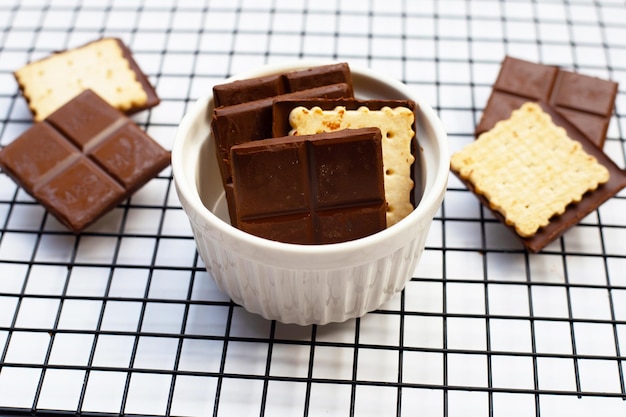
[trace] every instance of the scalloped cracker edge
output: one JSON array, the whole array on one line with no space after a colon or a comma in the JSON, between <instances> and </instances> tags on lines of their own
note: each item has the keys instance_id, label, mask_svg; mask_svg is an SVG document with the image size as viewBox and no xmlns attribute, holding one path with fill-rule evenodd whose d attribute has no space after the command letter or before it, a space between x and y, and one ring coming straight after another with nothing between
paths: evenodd
<instances>
[{"instance_id":1,"label":"scalloped cracker edge","mask_svg":"<svg viewBox=\"0 0 626 417\"><path fill-rule=\"evenodd\" d=\"M503 215L507 224L514 227L516 232L523 237L533 236L540 228L548 225L552 217L563 213L568 205L579 202L585 193L592 191L609 180L610 174L606 167L600 164L595 157L586 153L580 142L571 139L563 128L554 124L551 117L536 103L529 102L512 112L510 118L499 122L490 130L480 135L478 139L451 156L451 169L474 186L475 192L482 195L488 200L490 207Z\"/></svg>"},{"instance_id":2,"label":"scalloped cracker edge","mask_svg":"<svg viewBox=\"0 0 626 417\"><path fill-rule=\"evenodd\" d=\"M343 106L338 106L332 110L324 110L316 106L310 109L300 106L293 109L290 113L289 120L292 127L291 135L302 135L368 127L375 127L381 129L385 196L387 204L386 221L388 227L392 226L408 215L414 208L411 202L411 193L415 184L411 178L411 167L415 160L411 150L411 141L415 134L413 127L415 116L411 109L404 107L384 107L379 110L371 110L364 106L356 110L348 110Z\"/></svg>"},{"instance_id":3,"label":"scalloped cracker edge","mask_svg":"<svg viewBox=\"0 0 626 417\"><path fill-rule=\"evenodd\" d=\"M123 112L146 105L148 97L143 85L139 81L129 62L125 57L122 49L115 38L104 38L76 48L55 53L43 59L29 63L17 70L14 75L31 110L35 121L40 121L86 89L91 89L112 106Z\"/></svg>"}]
</instances>

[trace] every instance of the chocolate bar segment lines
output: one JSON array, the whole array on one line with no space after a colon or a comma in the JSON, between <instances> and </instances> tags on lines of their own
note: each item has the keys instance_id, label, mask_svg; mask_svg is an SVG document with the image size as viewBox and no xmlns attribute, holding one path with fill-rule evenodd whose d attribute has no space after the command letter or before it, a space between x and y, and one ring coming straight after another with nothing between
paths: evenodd
<instances>
[{"instance_id":1,"label":"chocolate bar segment lines","mask_svg":"<svg viewBox=\"0 0 626 417\"><path fill-rule=\"evenodd\" d=\"M386 225L386 206L384 194L382 163L381 132L376 127L312 135L282 137L251 142L232 147L234 197L236 201L237 224L240 229L261 237L288 243L309 244L335 243L360 238L384 229Z\"/></svg>"},{"instance_id":2,"label":"chocolate bar segment lines","mask_svg":"<svg viewBox=\"0 0 626 417\"><path fill-rule=\"evenodd\" d=\"M233 145L250 141L264 139L272 137L272 103L279 97L283 99L298 99L315 97L330 98L341 98L351 94L351 87L344 83L318 87L282 95L229 106L224 106L214 109L211 125L216 142L219 166L224 184L230 181L230 149Z\"/></svg>"},{"instance_id":3,"label":"chocolate bar segment lines","mask_svg":"<svg viewBox=\"0 0 626 417\"><path fill-rule=\"evenodd\" d=\"M497 122L508 118L513 111L528 101L539 101L547 103L590 139L596 146L603 147L618 89L616 82L565 70L559 67L535 63L507 56L502 62L499 73L481 119L476 129L476 136L491 129Z\"/></svg>"},{"instance_id":4,"label":"chocolate bar segment lines","mask_svg":"<svg viewBox=\"0 0 626 417\"><path fill-rule=\"evenodd\" d=\"M287 93L300 91L332 84L347 84L352 87L351 73L347 63L338 63L281 73L233 81L228 83L215 85L213 89L214 103L215 107L234 105L273 97ZM352 89L348 95L353 96Z\"/></svg>"},{"instance_id":5,"label":"chocolate bar segment lines","mask_svg":"<svg viewBox=\"0 0 626 417\"><path fill-rule=\"evenodd\" d=\"M115 109L90 90L85 90L41 122L37 122L0 152L0 165L4 171L72 231L79 232L122 201L169 165L171 155L121 112Z\"/></svg>"}]
</instances>

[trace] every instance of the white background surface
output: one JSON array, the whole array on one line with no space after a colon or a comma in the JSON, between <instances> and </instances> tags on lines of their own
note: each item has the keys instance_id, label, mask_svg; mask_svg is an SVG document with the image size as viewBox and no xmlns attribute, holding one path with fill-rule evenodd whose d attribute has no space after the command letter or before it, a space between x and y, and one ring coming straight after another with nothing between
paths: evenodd
<instances>
[{"instance_id":1,"label":"white background surface","mask_svg":"<svg viewBox=\"0 0 626 417\"><path fill-rule=\"evenodd\" d=\"M301 327L269 322L235 306L216 288L197 256L189 227L176 196L169 168L79 237L70 234L1 172L0 178L0 414L46 412L200 416L319 415L349 416L548 416L625 415L624 362L626 332L626 194L622 192L539 254L529 254L452 175L444 204L433 225L424 256L407 287L379 311L338 325ZM190 104L228 76L261 64L304 58L330 58L377 69L405 82L436 108L449 134L451 152L473 140L473 132L505 54L622 82L604 151L622 168L626 165L626 4L623 0L401 1L248 1L6 0L0 6L0 144L5 146L31 125L31 117L11 73L28 61L105 36L119 36L129 45L163 100L158 107L134 116L137 123L169 150L178 124Z\"/></svg>"}]
</instances>

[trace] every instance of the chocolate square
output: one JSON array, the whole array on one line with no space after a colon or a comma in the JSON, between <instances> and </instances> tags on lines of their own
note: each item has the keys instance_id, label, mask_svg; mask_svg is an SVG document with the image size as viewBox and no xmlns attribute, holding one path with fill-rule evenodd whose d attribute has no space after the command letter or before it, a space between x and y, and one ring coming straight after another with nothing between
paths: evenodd
<instances>
[{"instance_id":1,"label":"chocolate square","mask_svg":"<svg viewBox=\"0 0 626 417\"><path fill-rule=\"evenodd\" d=\"M215 85L213 89L214 103L215 107L235 105L247 102L269 98L282 94L286 92L284 83L281 74L275 74L267 76L257 77L250 79L237 80L229 83Z\"/></svg>"},{"instance_id":2,"label":"chocolate square","mask_svg":"<svg viewBox=\"0 0 626 417\"><path fill-rule=\"evenodd\" d=\"M62 222L72 229L77 231L82 229L102 214L117 205L125 195L125 189L109 177L91 161L87 158L81 157L67 165L47 182L35 188L32 192L33 197L37 200Z\"/></svg>"},{"instance_id":3,"label":"chocolate square","mask_svg":"<svg viewBox=\"0 0 626 417\"><path fill-rule=\"evenodd\" d=\"M548 103L559 113L598 146L602 148L605 140L618 89L616 82L565 70L561 68L527 61L507 56L503 61L491 94L475 132L476 136L491 129L497 122L508 118L513 110L518 108L526 101L542 101Z\"/></svg>"},{"instance_id":4,"label":"chocolate square","mask_svg":"<svg viewBox=\"0 0 626 417\"><path fill-rule=\"evenodd\" d=\"M386 207L383 179L381 134L378 128L364 128L312 135L292 136L255 141L233 146L231 150L234 195L238 228L258 236L287 243L310 244L336 243L359 238L378 232L386 227Z\"/></svg>"},{"instance_id":5,"label":"chocolate square","mask_svg":"<svg viewBox=\"0 0 626 417\"><path fill-rule=\"evenodd\" d=\"M542 65L509 57L506 57L502 63L500 72L496 81L493 87L496 90L505 92L530 99L547 101L551 93L555 77L558 71L558 67Z\"/></svg>"},{"instance_id":6,"label":"chocolate square","mask_svg":"<svg viewBox=\"0 0 626 417\"><path fill-rule=\"evenodd\" d=\"M21 186L73 232L81 231L126 198L169 165L171 155L122 113L111 106L90 90L86 90L53 113L46 119L35 124L3 149L0 153L0 167Z\"/></svg>"}]
</instances>

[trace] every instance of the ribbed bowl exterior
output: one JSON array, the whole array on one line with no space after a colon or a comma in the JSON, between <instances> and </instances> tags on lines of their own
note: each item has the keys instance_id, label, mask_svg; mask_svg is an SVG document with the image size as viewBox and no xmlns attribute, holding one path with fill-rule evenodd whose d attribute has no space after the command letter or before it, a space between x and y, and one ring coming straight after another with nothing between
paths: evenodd
<instances>
[{"instance_id":1,"label":"ribbed bowl exterior","mask_svg":"<svg viewBox=\"0 0 626 417\"><path fill-rule=\"evenodd\" d=\"M395 294L402 290L413 274L424 249L430 226L444 198L449 174L449 158L446 133L432 108L397 81L370 70L352 67L355 92L365 97L412 98L417 103L416 124L420 148L422 172L423 194L418 205L412 213L390 228L357 240L329 245L294 245L259 238L232 227L226 220L224 195L219 170L212 162L215 154L215 144L210 131L210 117L213 104L211 96L200 98L181 121L172 152L172 168L177 193L182 206L189 219L199 254L212 277L223 292L247 310L272 320L303 325L340 322L363 315L379 308ZM313 65L300 62L264 68L247 76L265 75Z\"/></svg>"},{"instance_id":2,"label":"ribbed bowl exterior","mask_svg":"<svg viewBox=\"0 0 626 417\"><path fill-rule=\"evenodd\" d=\"M403 288L412 275L423 250L428 229L417 233L403 246L385 256L356 265L350 264L342 268L306 270L277 267L244 257L236 250L226 245L207 229L191 222L200 257L219 288L247 310L271 320L302 325L342 322L351 318L359 317L378 308Z\"/></svg>"}]
</instances>

